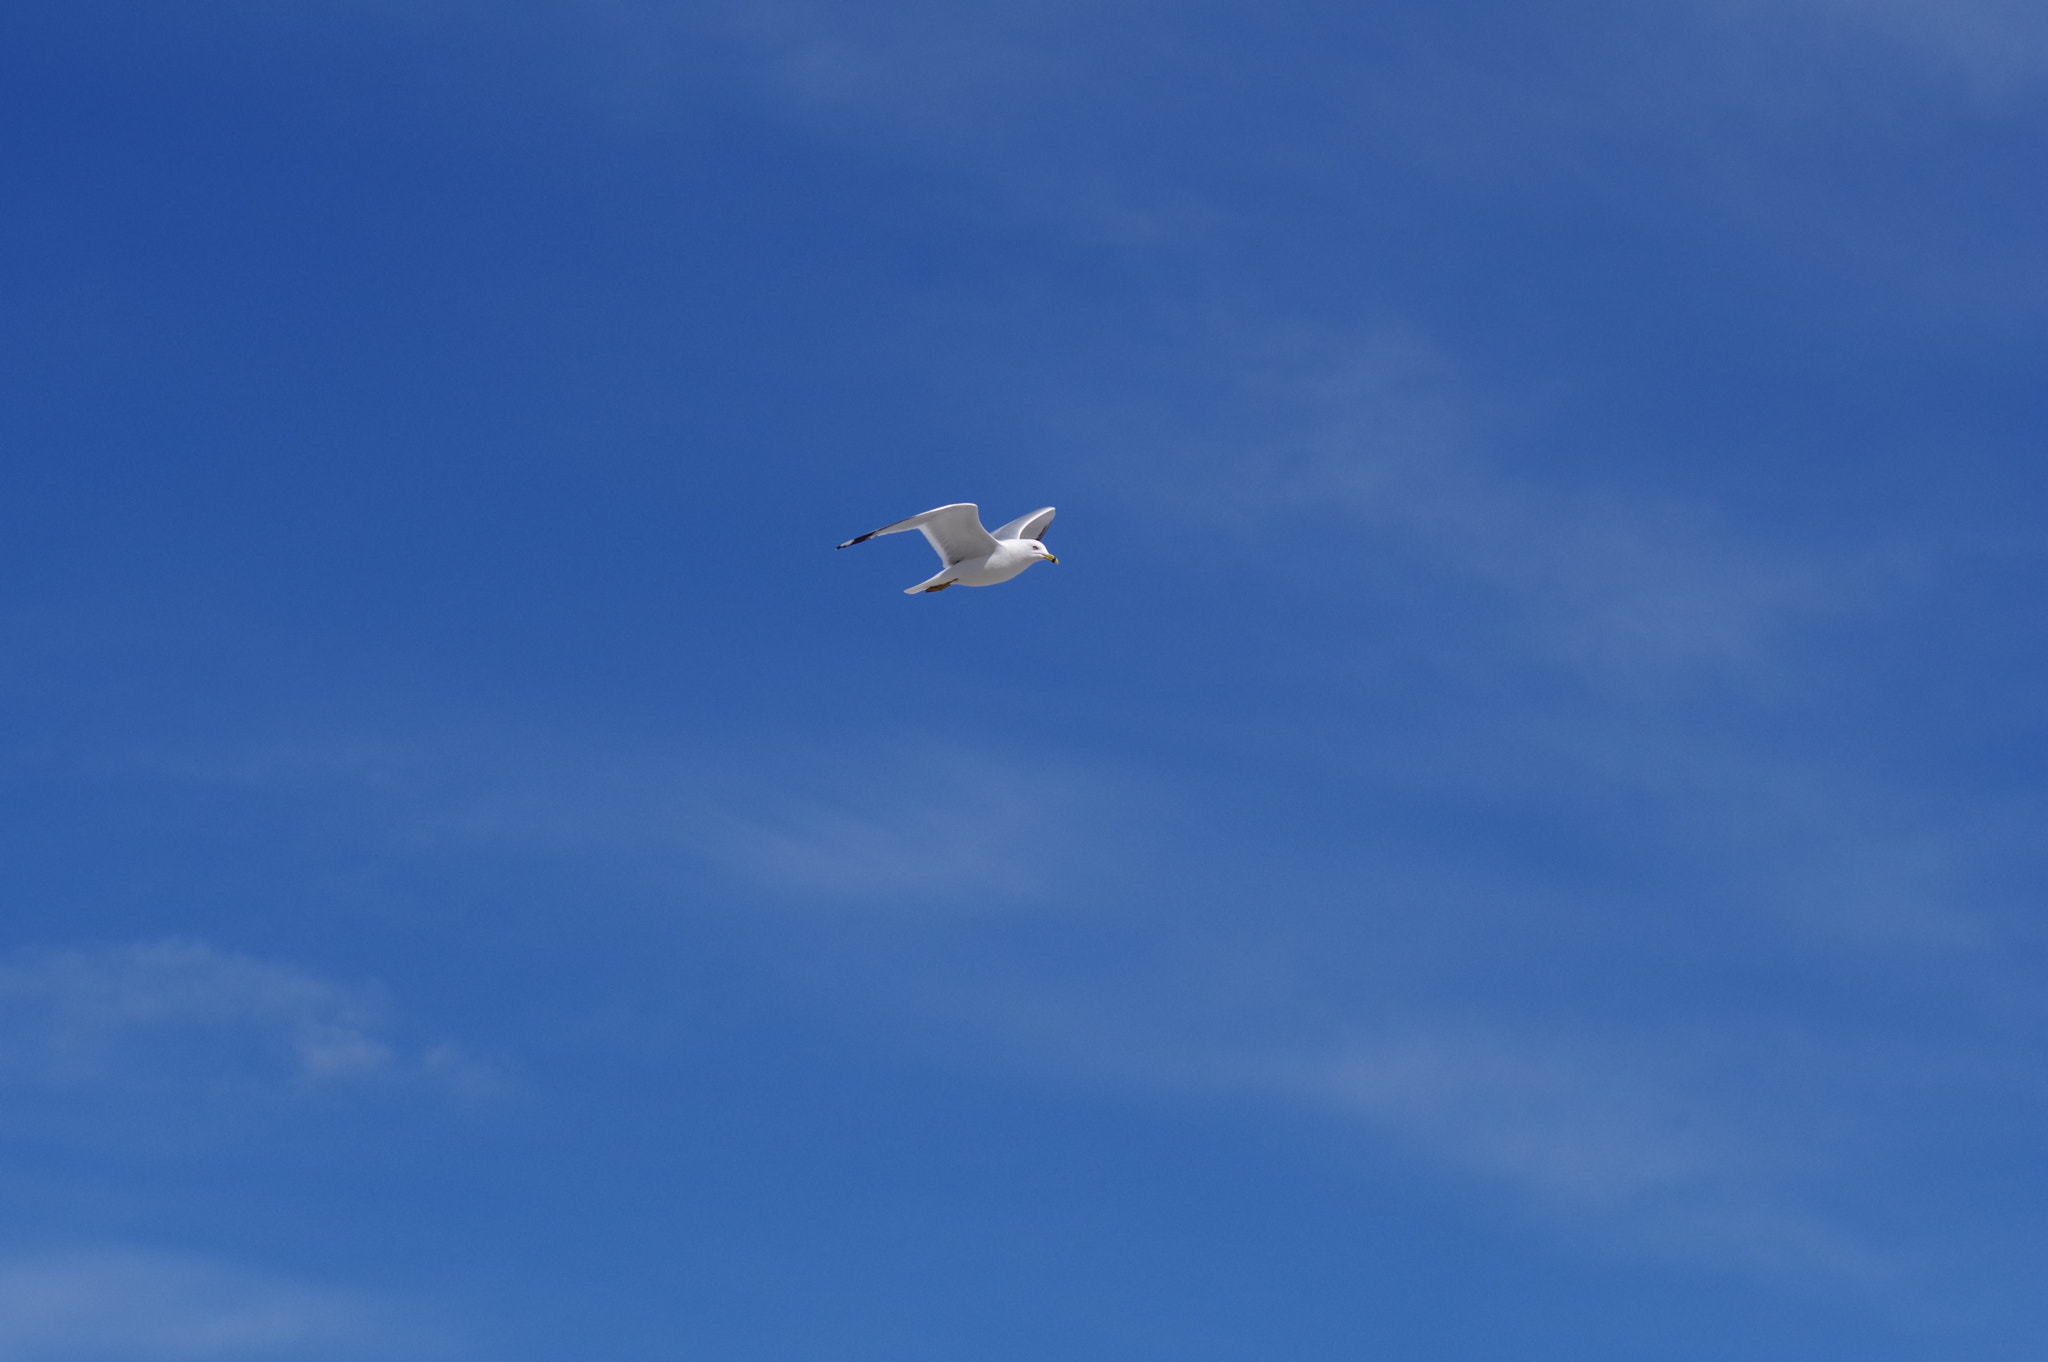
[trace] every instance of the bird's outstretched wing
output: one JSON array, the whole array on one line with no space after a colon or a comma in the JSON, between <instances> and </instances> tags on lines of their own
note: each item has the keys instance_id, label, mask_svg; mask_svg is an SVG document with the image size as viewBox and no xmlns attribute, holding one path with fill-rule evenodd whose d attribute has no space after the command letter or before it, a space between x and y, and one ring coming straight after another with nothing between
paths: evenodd
<instances>
[{"instance_id":1,"label":"bird's outstretched wing","mask_svg":"<svg viewBox=\"0 0 2048 1362\"><path fill-rule=\"evenodd\" d=\"M1012 521L993 532L993 538L997 540L1023 539L1040 540L1055 515L1055 508L1045 507Z\"/></svg>"},{"instance_id":2,"label":"bird's outstretched wing","mask_svg":"<svg viewBox=\"0 0 2048 1362\"><path fill-rule=\"evenodd\" d=\"M996 539L981 526L977 505L970 503L959 503L939 507L859 536L838 546L842 549L878 536L916 529L921 531L947 567L971 559L984 557L996 550Z\"/></svg>"}]
</instances>

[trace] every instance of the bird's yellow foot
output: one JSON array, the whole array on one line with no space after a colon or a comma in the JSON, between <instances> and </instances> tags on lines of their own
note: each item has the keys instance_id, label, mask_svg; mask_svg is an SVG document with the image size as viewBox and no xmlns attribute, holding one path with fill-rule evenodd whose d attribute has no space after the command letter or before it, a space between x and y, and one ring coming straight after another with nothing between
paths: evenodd
<instances>
[{"instance_id":1,"label":"bird's yellow foot","mask_svg":"<svg viewBox=\"0 0 2048 1362\"><path fill-rule=\"evenodd\" d=\"M925 588L926 594L942 591L955 583L950 581L933 586Z\"/></svg>"}]
</instances>

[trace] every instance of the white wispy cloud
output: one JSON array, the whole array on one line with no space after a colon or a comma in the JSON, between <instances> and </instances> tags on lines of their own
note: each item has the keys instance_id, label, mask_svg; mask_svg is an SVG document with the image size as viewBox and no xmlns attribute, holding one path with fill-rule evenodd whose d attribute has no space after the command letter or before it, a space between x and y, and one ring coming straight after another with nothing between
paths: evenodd
<instances>
[{"instance_id":1,"label":"white wispy cloud","mask_svg":"<svg viewBox=\"0 0 2048 1362\"><path fill-rule=\"evenodd\" d=\"M147 764L164 778L201 785L340 797L380 812L384 833L421 848L510 847L637 867L636 876L664 885L701 882L710 870L802 900L972 914L1013 908L1047 886L1046 872L1123 821L1122 809L1143 803L1140 775L1076 755L908 732L749 741L686 733L632 752L448 733L417 741L283 744L230 755L156 755Z\"/></svg>"},{"instance_id":2,"label":"white wispy cloud","mask_svg":"<svg viewBox=\"0 0 2048 1362\"><path fill-rule=\"evenodd\" d=\"M1961 120L2032 120L2048 73L2048 22L2025 0L1695 0L1468 13L1457 7L1360 8L1322 5L1047 1L990 8L902 0L860 7L806 0L612 0L599 4L542 3L499 14L454 0L333 0L305 6L246 5L248 23L295 29L372 13L408 48L464 59L422 64L475 82L460 116L488 120L498 101L552 100L642 129L691 127L705 98L734 101L823 142L937 165L1008 219L1099 245L1172 247L1202 271L1230 258L1233 229L1258 213L1274 176L1309 189L1312 213L1357 211L1401 185L1372 172L1393 167L1481 200L1543 188L1705 223L1806 270L1877 286L1906 309L2006 313L2048 297L2048 270L2030 235L1979 211L1980 173L1922 131Z\"/></svg>"},{"instance_id":3,"label":"white wispy cloud","mask_svg":"<svg viewBox=\"0 0 2048 1362\"><path fill-rule=\"evenodd\" d=\"M1694 0L1490 13L1231 4L1075 6L1058 0L989 12L923 3L853 7L787 1L700 9L667 46L679 52L711 36L751 68L762 103L815 135L934 159L976 182L1012 217L1095 241L1172 245L1212 268L1263 191L1249 187L1290 166L1320 212L1345 211L1339 182L1360 186L1350 209L1369 219L1372 196L1402 190L1367 167L1400 169L1483 201L1548 187L1634 211L1672 211L1816 275L1853 279L1911 310L1997 314L2041 300L2048 275L2032 237L1982 212L1970 177L1950 180L1960 159L1908 130L1994 119L2019 128L2038 115L2048 64L2048 19L2018 0ZM1270 120L1273 108L1314 108L1314 119Z\"/></svg>"},{"instance_id":4,"label":"white wispy cloud","mask_svg":"<svg viewBox=\"0 0 2048 1362\"><path fill-rule=\"evenodd\" d=\"M7 1362L297 1362L364 1357L407 1358L447 1355L434 1339L387 1306L355 1293L302 1283L197 1256L124 1248L93 1248L0 1257L0 1358Z\"/></svg>"},{"instance_id":5,"label":"white wispy cloud","mask_svg":"<svg viewBox=\"0 0 2048 1362\"><path fill-rule=\"evenodd\" d=\"M488 1071L451 1045L408 1045L399 1039L389 1002L375 989L343 987L291 966L223 950L197 940L169 939L114 946L17 952L0 965L0 1086L22 1089L168 1089L314 1091L415 1081L479 1092L491 1083Z\"/></svg>"},{"instance_id":6,"label":"white wispy cloud","mask_svg":"<svg viewBox=\"0 0 2048 1362\"><path fill-rule=\"evenodd\" d=\"M1241 317L1219 331L1241 339L1187 359L1211 379L1197 427L1178 414L1074 409L1062 418L1066 434L1088 453L1085 476L1132 508L1162 502L1207 532L1249 538L1261 553L1247 568L1371 597L1376 580L1409 580L1408 567L1484 590L1485 602L1519 620L1517 647L1617 682L1669 668L1753 671L1769 661L1769 640L1789 624L1865 606L1887 574L1882 555L1825 557L1741 532L1710 506L1611 485L1571 486L1508 470L1506 459L1525 452L1543 412L1541 398L1490 392L1464 378L1454 357L1409 326L1390 325L1356 334L1309 334L1267 318Z\"/></svg>"},{"instance_id":7,"label":"white wispy cloud","mask_svg":"<svg viewBox=\"0 0 2048 1362\"><path fill-rule=\"evenodd\" d=\"M1538 1038L1487 1036L1446 1027L1393 1037L1356 1039L1328 1057L1284 1057L1263 1073L1253 1066L1245 1077L1399 1131L1420 1148L1564 1200L1611 1204L1698 1179L1726 1155L1705 1132L1694 1129L1680 1093L1661 1093L1643 1079L1641 1058L1627 1066L1598 1042L1546 1043Z\"/></svg>"},{"instance_id":8,"label":"white wispy cloud","mask_svg":"<svg viewBox=\"0 0 2048 1362\"><path fill-rule=\"evenodd\" d=\"M1743 24L1765 26L1790 18L1830 24L1839 32L1862 33L1895 45L1897 59L1961 81L1992 105L2006 105L2034 90L2048 73L2048 14L2025 0L1720 0L1705 6Z\"/></svg>"},{"instance_id":9,"label":"white wispy cloud","mask_svg":"<svg viewBox=\"0 0 2048 1362\"><path fill-rule=\"evenodd\" d=\"M1107 822L1129 778L1064 754L963 747L904 737L811 758L744 793L701 812L687 838L697 854L757 880L799 891L868 900L891 899L952 914L1012 909L1047 890L1047 869L1069 858L1084 829ZM750 761L749 785L767 774Z\"/></svg>"},{"instance_id":10,"label":"white wispy cloud","mask_svg":"<svg viewBox=\"0 0 2048 1362\"><path fill-rule=\"evenodd\" d=\"M1179 925L1157 915L1110 937L1058 926L1005 963L955 953L919 972L897 968L876 981L889 1006L923 1014L953 1042L976 1035L1008 1062L1051 1081L1140 1092L1188 1104L1250 1103L1270 1114L1352 1134L1344 1141L1373 1172L1476 1190L1495 1215L1629 1253L1717 1264L1800 1282L1891 1292L1891 1307L1914 1309L1941 1266L1938 1226L1889 1221L1884 1188L1944 1186L1947 1160L1969 1161L1977 1142L1968 1112L2048 1111L2048 1081L2027 1054L2035 1027L1988 1007L1975 1015L1945 1000L1941 1022L1892 1020L1904 996L1950 993L1976 970L1969 955L1892 986L1810 966L1786 997L1699 989L1692 972L1614 947L1621 923L1593 923L1595 964L1568 941L1589 927L1552 905L1459 903L1451 876L1436 876L1390 902L1360 884L1352 923L1324 926L1275 898L1245 905L1270 921L1217 917L1191 892L1171 895ZM1490 949L1461 942L1532 910L1548 914ZM1062 950L1085 958L1072 967L1045 964Z\"/></svg>"},{"instance_id":11,"label":"white wispy cloud","mask_svg":"<svg viewBox=\"0 0 2048 1362\"><path fill-rule=\"evenodd\" d=\"M1826 1107L1776 1093L1778 1112L1759 1111L1764 1093L1784 1080L1769 1056L1787 1038L1732 1034L1706 1045L1698 1035L1549 1033L1532 1026L1510 1033L1450 1021L1392 1034L1356 1037L1323 1054L1299 1053L1217 1064L1216 1082L1287 1097L1359 1122L1417 1157L1504 1185L1546 1212L1662 1251L1737 1260L1760 1268L1875 1282L1894 1278L1902 1266L1878 1243L1821 1207L1803 1204L1802 1182L1842 1166L1838 1153L1816 1154L1836 1132ZM1759 1068L1761 1081L1730 1085L1714 1062Z\"/></svg>"},{"instance_id":12,"label":"white wispy cloud","mask_svg":"<svg viewBox=\"0 0 2048 1362\"><path fill-rule=\"evenodd\" d=\"M2011 113L2048 73L2048 18L2021 0L1675 0L1648 12L1625 3L1527 15L1487 14L1488 24L1519 39L1514 52L1475 42L1469 12L1350 11L1315 5L1165 4L1143 0L1096 6L1045 0L988 10L910 0L856 7L802 0L676 6L628 1L574 11L587 30L609 31L622 49L616 71L645 85L675 80L707 39L750 57L758 87L792 116L833 137L883 136L1008 170L1033 142L1077 155L1076 169L1094 175L1158 133L1157 110L1205 113L1236 108L1247 125L1260 120L1261 96L1311 102L1322 114L1313 133L1291 128L1303 164L1342 154L1397 155L1469 183L1475 171L1518 184L1537 174L1585 175L1602 155L1652 139L1710 177L1740 140L1762 136L1757 121L1785 132L1816 115L1882 120L1892 100L1952 80L1967 97ZM1262 143L1215 136L1221 155L1242 154Z\"/></svg>"},{"instance_id":13,"label":"white wispy cloud","mask_svg":"<svg viewBox=\"0 0 2048 1362\"><path fill-rule=\"evenodd\" d=\"M1967 877L2012 860L2012 846L1982 842L1967 810L1934 808L1854 767L1830 768L1713 734L1669 730L1659 712L1602 706L1559 713L1549 755L1490 768L1491 719L1469 723L1472 753L1433 743L1315 756L1324 780L1391 806L1460 800L1484 820L1521 804L1580 839L1610 839L1622 868L1504 860L1467 828L1447 848L1362 820L1304 837L1254 831L1259 800L1068 752L893 737L811 743L708 741L659 756L518 741L312 745L166 769L169 778L249 786L265 800L344 797L375 810L389 844L410 854L495 848L561 857L612 883L672 896L680 911L738 913L811 981L1002 1066L1187 1101L1253 1100L1290 1119L1314 1113L1353 1125L1361 1145L1435 1177L1503 1190L1526 1214L1656 1251L1869 1283L1903 1271L1919 1246L1826 1189L1870 1185L1963 1138L1944 1114L2007 1098L2025 1105L2028 977ZM7 976L16 996L65 992L87 1057L140 1016L187 1015L194 979L233 978L228 1026L257 1025L285 1082L351 1084L402 1060L376 1005L356 994L160 947L157 966L103 958ZM1939 1014L1939 1036L1876 1022L1906 1000ZM104 995L132 969L184 982ZM93 984L62 991L52 981L82 971ZM55 1064L67 1047L41 1042L39 1063ZM1746 975L1792 979L1781 987L1741 984Z\"/></svg>"}]
</instances>

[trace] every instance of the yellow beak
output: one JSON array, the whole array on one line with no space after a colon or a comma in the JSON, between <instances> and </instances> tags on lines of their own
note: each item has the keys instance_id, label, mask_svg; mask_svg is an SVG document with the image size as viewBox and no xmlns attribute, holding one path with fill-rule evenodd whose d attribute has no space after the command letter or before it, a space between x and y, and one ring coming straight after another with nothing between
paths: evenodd
<instances>
[{"instance_id":1,"label":"yellow beak","mask_svg":"<svg viewBox=\"0 0 2048 1362\"><path fill-rule=\"evenodd\" d=\"M1060 560L1055 556L1049 553L1045 556L1047 561L1057 564Z\"/></svg>"}]
</instances>

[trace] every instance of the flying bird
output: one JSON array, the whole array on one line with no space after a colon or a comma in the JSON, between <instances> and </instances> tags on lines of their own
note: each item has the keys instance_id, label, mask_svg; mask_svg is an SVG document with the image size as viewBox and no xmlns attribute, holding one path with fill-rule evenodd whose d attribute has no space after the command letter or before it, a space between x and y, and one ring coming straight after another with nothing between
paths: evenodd
<instances>
[{"instance_id":1,"label":"flying bird","mask_svg":"<svg viewBox=\"0 0 2048 1362\"><path fill-rule=\"evenodd\" d=\"M1006 524L991 534L980 522L978 507L970 502L942 506L870 532L836 546L841 549L876 537L915 529L921 531L942 560L942 570L925 581L906 589L905 594L938 592L954 585L977 587L995 585L1015 577L1037 561L1059 562L1039 539L1054 517L1056 508L1043 508Z\"/></svg>"}]
</instances>

